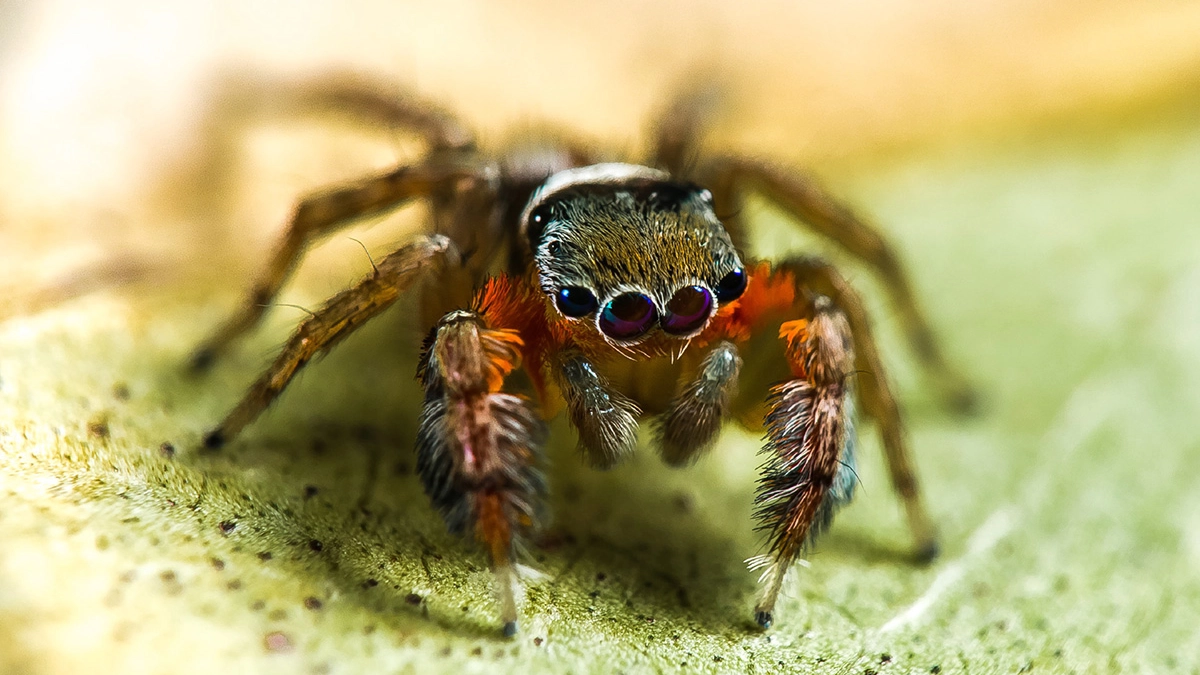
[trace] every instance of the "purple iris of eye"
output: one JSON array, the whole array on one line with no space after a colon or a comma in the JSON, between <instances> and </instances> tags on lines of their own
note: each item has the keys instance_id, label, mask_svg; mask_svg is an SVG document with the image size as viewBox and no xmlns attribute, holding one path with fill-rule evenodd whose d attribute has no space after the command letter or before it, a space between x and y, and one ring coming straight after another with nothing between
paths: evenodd
<instances>
[{"instance_id":1,"label":"purple iris of eye","mask_svg":"<svg viewBox=\"0 0 1200 675\"><path fill-rule=\"evenodd\" d=\"M598 323L601 330L605 335L618 340L628 340L639 336L647 332L657 320L657 311L652 300L643 294L631 292L616 296L606 304L600 314Z\"/></svg>"},{"instance_id":2,"label":"purple iris of eye","mask_svg":"<svg viewBox=\"0 0 1200 675\"><path fill-rule=\"evenodd\" d=\"M699 329L708 321L713 305L713 298L711 292L703 286L687 286L678 290L667 303L666 307L667 313L663 320L662 325L665 332L676 335L684 335L692 333Z\"/></svg>"}]
</instances>

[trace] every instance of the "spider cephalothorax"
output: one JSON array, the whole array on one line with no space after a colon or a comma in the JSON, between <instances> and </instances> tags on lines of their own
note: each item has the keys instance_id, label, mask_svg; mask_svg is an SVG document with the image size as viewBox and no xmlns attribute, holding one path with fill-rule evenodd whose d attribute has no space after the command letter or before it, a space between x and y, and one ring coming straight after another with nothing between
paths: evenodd
<instances>
[{"instance_id":1,"label":"spider cephalothorax","mask_svg":"<svg viewBox=\"0 0 1200 675\"><path fill-rule=\"evenodd\" d=\"M758 161L726 157L695 163L701 99L684 95L663 116L650 166L599 162L593 150L564 140L527 143L492 159L480 154L466 129L434 106L342 86L315 86L302 100L328 99L363 109L424 136L429 150L419 161L307 199L299 205L281 245L240 310L194 354L193 364L205 368L232 341L255 324L296 263L307 242L360 217L399 207L415 198L427 198L436 233L417 239L380 260L371 276L335 297L301 325L275 362L205 442L215 447L233 438L269 404L307 361L383 310L423 277L426 303L441 316L429 329L418 375L425 397L417 446L418 467L426 492L452 531L473 535L484 547L498 582L500 611L506 634L517 631L515 555L519 542L537 527L546 486L540 469L545 431L542 415L564 409L577 431L583 459L600 469L616 464L636 449L638 420L653 415L659 454L670 465L686 465L713 446L723 421L735 418L766 436L756 513L767 539L766 553L753 559L766 572L754 619L769 627L786 570L854 492L854 396L879 426L891 476L902 498L921 558L932 558L937 547L904 443L898 411L858 297L831 265L809 257L772 262L747 259L734 245L744 239L737 214L743 193L756 191L875 267L881 273L918 355L956 403L969 400L969 389L947 368L896 259L875 232L802 176ZM507 376L523 367L532 390L515 391ZM466 307L453 305L461 290L472 298Z\"/></svg>"},{"instance_id":2,"label":"spider cephalothorax","mask_svg":"<svg viewBox=\"0 0 1200 675\"><path fill-rule=\"evenodd\" d=\"M601 164L562 171L552 176L533 196L522 217L527 242L532 250L540 287L553 301L554 308L564 319L594 324L597 333L618 350L629 351L658 332L675 339L693 338L707 326L722 302L734 301L744 287L744 267L727 233L713 211L712 193L695 185L671 181L668 173L629 164ZM670 345L670 341L659 339L656 346Z\"/></svg>"}]
</instances>

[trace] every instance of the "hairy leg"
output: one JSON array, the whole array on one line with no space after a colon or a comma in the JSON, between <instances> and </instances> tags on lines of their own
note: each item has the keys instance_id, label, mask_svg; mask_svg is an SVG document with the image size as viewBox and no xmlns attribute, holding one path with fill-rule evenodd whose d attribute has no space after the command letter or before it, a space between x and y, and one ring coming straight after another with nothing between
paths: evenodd
<instances>
[{"instance_id":1,"label":"hairy leg","mask_svg":"<svg viewBox=\"0 0 1200 675\"><path fill-rule=\"evenodd\" d=\"M206 435L204 442L207 447L217 447L232 439L274 401L301 368L316 355L328 349L388 307L436 261L445 254L451 243L445 236L422 237L380 260L374 273L354 287L336 295L319 310L299 326L275 361L250 388L221 424Z\"/></svg>"},{"instance_id":2,"label":"hairy leg","mask_svg":"<svg viewBox=\"0 0 1200 675\"><path fill-rule=\"evenodd\" d=\"M668 405L667 410L659 419L656 428L660 454L667 463L674 466L680 466L694 460L711 448L729 410L731 400L735 393L742 362L737 349L731 342L721 342L706 355L694 380L687 384Z\"/></svg>"},{"instance_id":3,"label":"hairy leg","mask_svg":"<svg viewBox=\"0 0 1200 675\"><path fill-rule=\"evenodd\" d=\"M814 289L831 297L846 316L854 341L858 387L865 411L879 425L886 461L893 486L903 502L916 548L918 561L929 561L938 554L936 530L922 500L922 496L905 436L898 403L890 388L885 369L873 339L867 314L859 296L832 265L817 258L787 262L780 267L794 273L798 285Z\"/></svg>"},{"instance_id":4,"label":"hairy leg","mask_svg":"<svg viewBox=\"0 0 1200 675\"><path fill-rule=\"evenodd\" d=\"M611 468L635 449L637 442L638 417L641 412L636 403L611 387L607 382L579 352L570 352L562 357L557 368L559 385L566 403L569 417L579 436L579 445L586 459L593 467L603 469Z\"/></svg>"},{"instance_id":5,"label":"hairy leg","mask_svg":"<svg viewBox=\"0 0 1200 675\"><path fill-rule=\"evenodd\" d=\"M976 392L947 361L917 300L898 256L873 227L821 188L813 178L800 172L784 170L766 162L742 158L725 157L706 167L704 175L713 192L720 216L724 218L740 213L742 196L750 191L761 194L811 229L835 242L852 255L864 261L878 273L898 312L909 342L924 367L933 374L942 388L947 404L957 411L968 412L976 406Z\"/></svg>"},{"instance_id":6,"label":"hairy leg","mask_svg":"<svg viewBox=\"0 0 1200 675\"><path fill-rule=\"evenodd\" d=\"M787 570L817 535L828 526L837 508L851 498L855 481L853 462L854 433L852 417L851 386L854 364L853 342L845 316L824 296L807 295L811 302L802 319L785 322L780 328L780 338L785 341L785 352L793 377L769 389L765 457L755 502L759 528L768 533L768 553L752 561L752 568L763 568L763 588L755 609L755 621L765 629L773 623L775 605Z\"/></svg>"},{"instance_id":7,"label":"hairy leg","mask_svg":"<svg viewBox=\"0 0 1200 675\"><path fill-rule=\"evenodd\" d=\"M545 491L545 483L539 471L546 428L528 398L502 392L505 377L519 365L522 341L516 330L489 327L483 315L473 311L455 311L445 316L433 332L418 373L427 393L418 436L418 469L428 496L452 533L472 533L486 551L494 574L504 635L516 635L518 583L514 558L521 538L536 526Z\"/></svg>"},{"instance_id":8,"label":"hairy leg","mask_svg":"<svg viewBox=\"0 0 1200 675\"><path fill-rule=\"evenodd\" d=\"M432 162L403 167L307 198L300 202L271 258L263 268L239 307L191 354L190 363L194 370L202 370L210 366L218 355L236 339L255 326L297 265L306 248L311 242L361 218L397 208L411 198L429 195L461 181L485 181L491 178L480 176L479 168L460 163Z\"/></svg>"}]
</instances>

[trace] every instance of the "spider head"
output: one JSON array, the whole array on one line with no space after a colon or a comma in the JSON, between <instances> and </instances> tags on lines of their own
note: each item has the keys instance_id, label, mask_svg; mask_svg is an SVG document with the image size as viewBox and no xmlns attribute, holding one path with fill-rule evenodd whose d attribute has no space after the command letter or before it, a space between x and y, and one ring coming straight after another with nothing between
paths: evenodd
<instances>
[{"instance_id":1,"label":"spider head","mask_svg":"<svg viewBox=\"0 0 1200 675\"><path fill-rule=\"evenodd\" d=\"M667 174L650 168L624 164L602 164L563 171L551 176L533 196L523 215L522 227L537 267L540 285L558 314L565 320L591 324L609 344L619 348L637 345L659 334L686 341L703 331L721 304L736 299L746 287L746 270L726 231L713 211L711 193L695 185L671 181Z\"/></svg>"}]
</instances>

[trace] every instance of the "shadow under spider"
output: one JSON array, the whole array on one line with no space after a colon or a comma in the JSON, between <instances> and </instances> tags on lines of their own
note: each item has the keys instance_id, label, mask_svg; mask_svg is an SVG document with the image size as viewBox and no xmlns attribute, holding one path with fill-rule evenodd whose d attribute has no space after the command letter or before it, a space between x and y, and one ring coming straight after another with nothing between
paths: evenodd
<instances>
[{"instance_id":1,"label":"shadow under spider","mask_svg":"<svg viewBox=\"0 0 1200 675\"><path fill-rule=\"evenodd\" d=\"M487 568L478 546L451 536L429 504L416 477L414 442L422 400L414 375L419 347L403 311L390 311L350 337L322 363L314 364L252 429L221 450L193 455L190 461L200 472L216 461L264 473L283 483L296 511L317 507L325 512L319 522L338 521L342 531L308 532L305 517L292 524L299 547L309 538L322 540L326 582L385 622L388 614L416 615L454 633L472 637L499 637L489 618L463 621L459 606L440 606L438 587L477 583L469 577ZM547 470L550 488L546 530L531 544L524 562L551 578L528 585L529 613L555 607L567 619L574 610L595 605L623 625L654 622L716 634L757 632L750 621L756 575L746 569L743 559L760 552L761 541L751 528L753 477L737 484L704 465L675 470L661 463L653 447L645 442L628 464L605 473L586 467L575 449L575 434L561 417L551 424ZM909 556L866 537L837 534L837 528L817 549L849 552L871 562L898 562ZM697 491L721 502L744 501L744 509L720 523L681 502ZM754 449L740 439L730 448L728 435L712 453L747 453L746 461L758 464ZM381 558L421 562L417 567L394 564L373 570L364 562ZM433 596L412 601L413 586L432 588ZM193 385L203 391L203 379Z\"/></svg>"}]
</instances>

